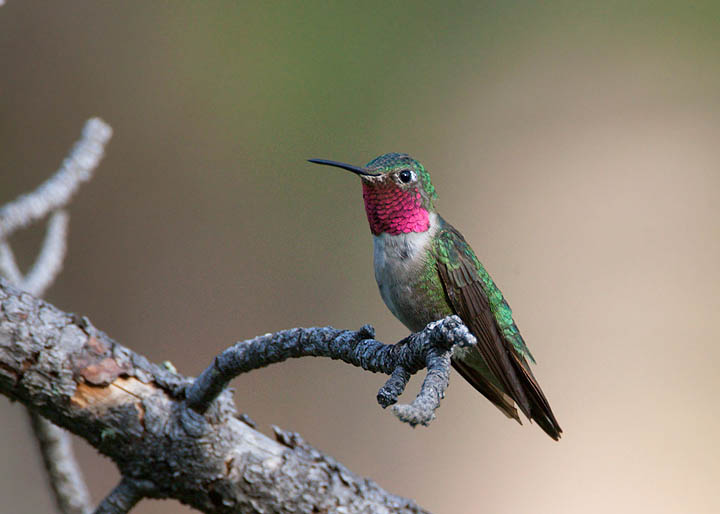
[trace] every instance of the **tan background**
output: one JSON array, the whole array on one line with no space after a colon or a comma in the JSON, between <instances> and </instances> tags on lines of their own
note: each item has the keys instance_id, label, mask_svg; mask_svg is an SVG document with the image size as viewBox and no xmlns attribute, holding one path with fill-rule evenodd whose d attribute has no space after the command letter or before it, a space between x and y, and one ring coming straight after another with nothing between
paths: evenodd
<instances>
[{"instance_id":1,"label":"tan background","mask_svg":"<svg viewBox=\"0 0 720 514\"><path fill-rule=\"evenodd\" d=\"M0 203L34 187L52 173L90 115L100 115L116 129L106 161L73 203L67 266L48 298L63 309L86 314L109 335L158 362L169 358L183 373L198 374L217 351L237 340L286 327L329 324L350 328L373 322L381 339L394 342L407 334L381 303L372 275L371 241L356 177L303 162L311 156L362 164L382 152L407 150L433 172L442 214L463 231L514 307L517 320L538 361L536 372L566 433L556 444L534 426L512 424L456 376L431 428L409 429L377 406L374 395L384 379L335 362L305 358L254 372L235 381L237 403L268 431L271 423L293 430L359 472L439 513L720 512L718 387L720 280L720 8L718 3L654 2L534 2L399 3L215 2L41 2L9 0L0 13ZM0 398L0 512L47 513L52 507L22 408ZM115 467L81 442L77 449L96 501L117 482ZM24 264L33 255L43 231L39 226L12 239ZM184 512L177 502L144 501L138 513Z\"/></svg>"}]
</instances>

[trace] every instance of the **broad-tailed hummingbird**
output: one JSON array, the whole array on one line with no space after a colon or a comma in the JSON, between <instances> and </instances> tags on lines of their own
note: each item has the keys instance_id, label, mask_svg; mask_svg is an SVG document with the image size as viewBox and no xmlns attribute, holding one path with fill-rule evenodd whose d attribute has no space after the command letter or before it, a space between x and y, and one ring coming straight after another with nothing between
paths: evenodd
<instances>
[{"instance_id":1,"label":"broad-tailed hummingbird","mask_svg":"<svg viewBox=\"0 0 720 514\"><path fill-rule=\"evenodd\" d=\"M457 314L477 339L477 345L454 349L451 361L453 366L470 384L510 418L521 422L515 404L530 419L535 421L553 439L558 440L562 431L529 365L534 360L513 319L511 309L498 288L460 232L444 220L435 210L437 194L427 171L420 162L403 153L389 153L375 158L364 167L320 159L310 159L313 163L337 167L356 173L361 179L366 212L374 242L374 265L375 277L383 300L392 313L411 331L418 332L429 323L453 314Z\"/></svg>"}]
</instances>

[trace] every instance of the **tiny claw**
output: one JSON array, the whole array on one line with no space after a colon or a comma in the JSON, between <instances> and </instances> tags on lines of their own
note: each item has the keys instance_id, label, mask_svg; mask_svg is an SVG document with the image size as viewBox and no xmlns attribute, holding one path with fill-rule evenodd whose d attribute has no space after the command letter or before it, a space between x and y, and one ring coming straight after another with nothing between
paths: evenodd
<instances>
[{"instance_id":1,"label":"tiny claw","mask_svg":"<svg viewBox=\"0 0 720 514\"><path fill-rule=\"evenodd\" d=\"M455 330L460 327L464 325L461 319L456 315L451 315L444 320L446 325L449 330Z\"/></svg>"},{"instance_id":2,"label":"tiny claw","mask_svg":"<svg viewBox=\"0 0 720 514\"><path fill-rule=\"evenodd\" d=\"M464 335L460 342L457 344L462 347L466 347L473 346L477 344L477 340L475 336L473 334L468 331L468 333Z\"/></svg>"},{"instance_id":3,"label":"tiny claw","mask_svg":"<svg viewBox=\"0 0 720 514\"><path fill-rule=\"evenodd\" d=\"M452 335L453 342L458 345L464 347L473 345L477 343L477 341L475 337L464 324L455 328Z\"/></svg>"},{"instance_id":4,"label":"tiny claw","mask_svg":"<svg viewBox=\"0 0 720 514\"><path fill-rule=\"evenodd\" d=\"M456 344L460 346L471 346L477 343L475 336L471 333L467 327L457 315L453 315L429 325L429 328L438 330L440 335L450 344Z\"/></svg>"}]
</instances>

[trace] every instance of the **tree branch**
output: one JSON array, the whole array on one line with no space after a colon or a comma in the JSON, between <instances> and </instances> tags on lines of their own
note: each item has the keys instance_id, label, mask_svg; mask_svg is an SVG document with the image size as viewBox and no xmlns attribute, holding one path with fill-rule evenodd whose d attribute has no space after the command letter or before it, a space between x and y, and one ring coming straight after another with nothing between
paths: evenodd
<instances>
[{"instance_id":1,"label":"tree branch","mask_svg":"<svg viewBox=\"0 0 720 514\"><path fill-rule=\"evenodd\" d=\"M0 276L4 277L14 284L19 284L23 281L23 277L18 267L12 250L9 244L4 241L0 241Z\"/></svg>"},{"instance_id":2,"label":"tree branch","mask_svg":"<svg viewBox=\"0 0 720 514\"><path fill-rule=\"evenodd\" d=\"M51 212L66 205L81 183L90 179L94 170L103 157L105 145L112 135L112 129L100 119L95 118L88 120L84 127L81 138L75 145L69 156L64 160L59 170L49 179L35 190L0 208L0 241L6 240L13 232L28 225L32 222L42 218Z\"/></svg>"},{"instance_id":3,"label":"tree branch","mask_svg":"<svg viewBox=\"0 0 720 514\"><path fill-rule=\"evenodd\" d=\"M369 371L390 374L390 378L378 393L378 401L384 407L393 404L404 390L410 376L427 366L428 372L419 395L411 405L398 405L392 410L400 419L414 426L418 424L427 425L432 419L447 386L450 366L449 352L455 344L463 346L475 344L475 338L456 315L430 324L423 331L412 335L396 345L385 344L373 339L374 331L368 324L357 331L340 330L329 327L286 330L237 343L216 357L211 365L197 378L187 395L188 405L200 414L204 413L231 380L240 374L291 358L307 356L320 356L341 360Z\"/></svg>"},{"instance_id":4,"label":"tree branch","mask_svg":"<svg viewBox=\"0 0 720 514\"><path fill-rule=\"evenodd\" d=\"M153 489L153 485L151 482L134 480L127 477L123 477L118 485L97 507L93 514L124 514L130 511L136 504L150 493Z\"/></svg>"},{"instance_id":5,"label":"tree branch","mask_svg":"<svg viewBox=\"0 0 720 514\"><path fill-rule=\"evenodd\" d=\"M53 212L48 222L45 238L37 259L21 283L20 287L34 295L39 297L43 296L46 290L52 285L62 268L66 250L66 243L69 219L68 215L63 209Z\"/></svg>"},{"instance_id":6,"label":"tree branch","mask_svg":"<svg viewBox=\"0 0 720 514\"><path fill-rule=\"evenodd\" d=\"M86 485L74 457L69 435L63 430L33 411L28 411L32 427L40 448L40 452L43 459L59 510L64 514L84 514L89 511L90 499Z\"/></svg>"},{"instance_id":7,"label":"tree branch","mask_svg":"<svg viewBox=\"0 0 720 514\"><path fill-rule=\"evenodd\" d=\"M112 133L111 127L95 117L86 123L81 137L59 170L47 181L33 192L25 195L0 209L0 274L23 289L37 296L42 296L47 288L51 285L62 268L66 247L68 216L64 210L55 210L49 219L46 235L36 261L25 277L20 272L10 245L4 240L16 230L66 204L82 182L89 179L104 153L104 147ZM90 510L90 500L86 485L73 454L71 441L68 434L31 410L29 415L33 432L36 437L58 508L62 514L84 514Z\"/></svg>"},{"instance_id":8,"label":"tree branch","mask_svg":"<svg viewBox=\"0 0 720 514\"><path fill-rule=\"evenodd\" d=\"M391 376L376 396L383 408L396 403L413 373L428 368L421 390L412 404L392 407L397 417L413 426L431 422L447 388L452 348L475 344L475 338L455 315L439 321L393 346L375 340L373 328L366 325L356 332L328 327L286 330L237 343L220 354L196 381L180 376L171 366L159 367L118 344L94 328L87 319L68 315L0 280L0 392L27 405L58 504L62 513L81 514L90 511L87 490L73 456L68 435L41 415L83 437L118 464L123 480L97 507L99 513L126 513L143 497L174 498L206 512L282 511L425 512L411 501L391 495L372 482L356 476L339 463L308 445L300 436L274 427L277 443L252 429L252 420L236 412L226 385L239 374L291 358L320 355ZM87 122L82 137L58 172L39 188L0 209L0 274L37 297L43 294L61 270L66 248L68 216L61 210L83 181L88 180L103 154L111 129L97 118ZM42 249L31 270L24 278L5 239L15 231L52 212Z\"/></svg>"},{"instance_id":9,"label":"tree branch","mask_svg":"<svg viewBox=\"0 0 720 514\"><path fill-rule=\"evenodd\" d=\"M46 303L16 289L0 278L0 391L83 438L116 463L124 478L153 482L152 490L144 490L143 495L155 498L174 498L204 512L315 512L344 510L348 512L409 513L425 512L413 502L388 493L371 481L359 477L334 460L308 445L298 436L276 429L277 443L240 421L229 391L224 390L202 416L186 406L185 393L193 381L163 367L152 364L143 357L120 345L92 326L87 319L67 314ZM358 339L379 348L388 346L365 338L372 330L365 328L360 331L339 331L341 336ZM330 335L334 329L314 329Z\"/></svg>"}]
</instances>

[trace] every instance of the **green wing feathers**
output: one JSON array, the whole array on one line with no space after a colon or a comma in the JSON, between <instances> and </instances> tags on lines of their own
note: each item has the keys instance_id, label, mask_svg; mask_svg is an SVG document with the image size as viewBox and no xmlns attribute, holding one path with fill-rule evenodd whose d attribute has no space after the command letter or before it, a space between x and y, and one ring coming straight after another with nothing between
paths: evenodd
<instances>
[{"instance_id":1,"label":"green wing feathers","mask_svg":"<svg viewBox=\"0 0 720 514\"><path fill-rule=\"evenodd\" d=\"M513 319L511 309L501 292L492 279L469 245L459 233L453 229L447 229L440 233L437 242L439 261L453 271L464 268L470 263L469 275L463 272L463 286L473 282L479 282L481 288L487 299L487 303L494 318L498 329L505 340L510 343L517 353L535 363L534 358L525 343ZM439 256L443 256L442 261Z\"/></svg>"},{"instance_id":2,"label":"green wing feathers","mask_svg":"<svg viewBox=\"0 0 720 514\"><path fill-rule=\"evenodd\" d=\"M480 355L460 354L454 366L462 376L506 414L519 420L510 400L514 400L526 416L535 421L554 439L558 439L562 432L542 391L531 371L528 360L535 362L512 317L512 311L492 279L460 233L443 220L443 225L435 238L434 250L437 258L438 273L448 299L454 310L478 339L477 349L470 349ZM478 356L485 366L478 365Z\"/></svg>"}]
</instances>

